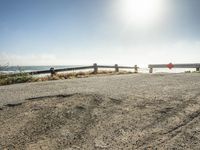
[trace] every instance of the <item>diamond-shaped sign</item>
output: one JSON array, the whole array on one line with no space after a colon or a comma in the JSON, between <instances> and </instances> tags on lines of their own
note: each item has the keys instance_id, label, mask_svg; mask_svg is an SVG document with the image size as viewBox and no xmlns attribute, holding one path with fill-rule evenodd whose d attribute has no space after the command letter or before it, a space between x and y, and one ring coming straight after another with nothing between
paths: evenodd
<instances>
[{"instance_id":1,"label":"diamond-shaped sign","mask_svg":"<svg viewBox=\"0 0 200 150\"><path fill-rule=\"evenodd\" d=\"M171 69L175 66L171 63L170 63L166 65L168 66L167 67L170 69Z\"/></svg>"}]
</instances>

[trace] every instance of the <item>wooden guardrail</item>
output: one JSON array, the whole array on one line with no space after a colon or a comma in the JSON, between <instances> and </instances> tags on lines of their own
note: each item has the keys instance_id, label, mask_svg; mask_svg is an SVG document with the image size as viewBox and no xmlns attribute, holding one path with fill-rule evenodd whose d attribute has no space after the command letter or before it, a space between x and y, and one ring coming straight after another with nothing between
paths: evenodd
<instances>
[{"instance_id":1,"label":"wooden guardrail","mask_svg":"<svg viewBox=\"0 0 200 150\"><path fill-rule=\"evenodd\" d=\"M168 69L177 68L196 68L196 71L200 71L200 63L188 64L174 64L171 63L167 64L151 64L147 67L149 68L149 73L153 73L153 68L170 68Z\"/></svg>"},{"instance_id":2,"label":"wooden guardrail","mask_svg":"<svg viewBox=\"0 0 200 150\"><path fill-rule=\"evenodd\" d=\"M29 72L28 73L32 75L43 74L49 74L53 75L57 73L57 72L61 72L72 71L78 70L93 69L93 71L95 74L98 73L98 69L101 68L109 68L107 69L111 68L115 69L115 72L119 72L119 69L134 69L134 73L138 73L138 68L140 68L136 65L132 67L128 66L118 66L118 64L113 65L115 66L110 66L98 65L95 63L91 66L75 67L68 68L58 69L51 68L48 70L37 71Z\"/></svg>"}]
</instances>

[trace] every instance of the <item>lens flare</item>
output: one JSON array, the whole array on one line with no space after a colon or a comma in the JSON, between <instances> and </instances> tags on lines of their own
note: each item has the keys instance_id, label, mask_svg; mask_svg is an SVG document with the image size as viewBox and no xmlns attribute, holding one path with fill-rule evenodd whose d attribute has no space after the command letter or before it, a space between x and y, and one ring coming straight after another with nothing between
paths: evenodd
<instances>
[{"instance_id":1,"label":"lens flare","mask_svg":"<svg viewBox=\"0 0 200 150\"><path fill-rule=\"evenodd\" d=\"M164 6L163 2L165 2L162 0L120 0L120 5L119 5L121 12L121 16L124 21L129 23L140 24L140 25L145 24L150 24L154 22L160 18L163 10L164 10Z\"/></svg>"}]
</instances>

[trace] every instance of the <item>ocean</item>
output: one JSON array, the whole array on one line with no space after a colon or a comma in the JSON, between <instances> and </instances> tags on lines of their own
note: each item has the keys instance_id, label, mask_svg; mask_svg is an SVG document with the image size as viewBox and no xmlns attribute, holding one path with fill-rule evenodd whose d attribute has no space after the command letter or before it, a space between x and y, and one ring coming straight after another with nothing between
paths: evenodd
<instances>
[{"instance_id":1,"label":"ocean","mask_svg":"<svg viewBox=\"0 0 200 150\"><path fill-rule=\"evenodd\" d=\"M52 67L55 69L67 68L72 67L77 67L75 66L10 66L6 67L2 67L0 68L0 72L7 73L12 73L25 72L40 71L44 70L48 70Z\"/></svg>"}]
</instances>

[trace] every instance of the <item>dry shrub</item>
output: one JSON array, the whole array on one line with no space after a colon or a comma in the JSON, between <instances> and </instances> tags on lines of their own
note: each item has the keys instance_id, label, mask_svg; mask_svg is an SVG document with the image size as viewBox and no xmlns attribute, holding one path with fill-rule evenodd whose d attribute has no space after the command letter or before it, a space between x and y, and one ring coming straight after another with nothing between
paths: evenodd
<instances>
[{"instance_id":1,"label":"dry shrub","mask_svg":"<svg viewBox=\"0 0 200 150\"><path fill-rule=\"evenodd\" d=\"M52 76L48 75L49 76L38 77L34 77L26 73L14 74L6 75L8 74L0 74L0 85L5 85L18 83L31 82L39 82L53 80L60 80L76 78L85 78L90 76L99 75L105 75L122 74L128 74L133 72L123 71L117 72L109 70L99 70L97 74L91 71L83 72L78 72L62 73L58 73Z\"/></svg>"}]
</instances>

